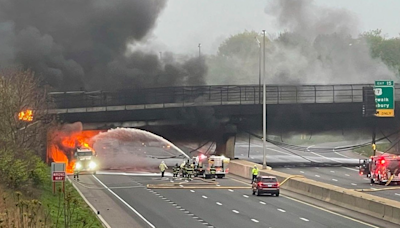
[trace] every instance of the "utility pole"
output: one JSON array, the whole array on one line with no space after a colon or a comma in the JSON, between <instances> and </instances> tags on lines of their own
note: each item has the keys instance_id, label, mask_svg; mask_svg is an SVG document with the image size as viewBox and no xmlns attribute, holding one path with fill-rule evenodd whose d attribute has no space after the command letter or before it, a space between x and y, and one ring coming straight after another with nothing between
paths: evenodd
<instances>
[{"instance_id":1,"label":"utility pole","mask_svg":"<svg viewBox=\"0 0 400 228\"><path fill-rule=\"evenodd\" d=\"M201 55L201 43L198 44L199 52L199 59Z\"/></svg>"},{"instance_id":2,"label":"utility pole","mask_svg":"<svg viewBox=\"0 0 400 228\"><path fill-rule=\"evenodd\" d=\"M259 91L258 89L259 99L258 101L260 104L261 100L261 61L262 55L262 51L261 47L262 49L261 42L258 40L257 35L255 38L258 43L259 51Z\"/></svg>"},{"instance_id":3,"label":"utility pole","mask_svg":"<svg viewBox=\"0 0 400 228\"><path fill-rule=\"evenodd\" d=\"M266 30L262 30L263 32L263 169L266 169L266 123L267 119L266 106L266 87L265 68L265 34Z\"/></svg>"}]
</instances>

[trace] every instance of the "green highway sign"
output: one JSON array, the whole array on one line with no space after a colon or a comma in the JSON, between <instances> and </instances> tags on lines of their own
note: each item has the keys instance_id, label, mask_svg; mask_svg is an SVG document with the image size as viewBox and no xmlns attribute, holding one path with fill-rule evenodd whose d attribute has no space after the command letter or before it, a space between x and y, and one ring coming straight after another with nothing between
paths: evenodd
<instances>
[{"instance_id":1,"label":"green highway sign","mask_svg":"<svg viewBox=\"0 0 400 228\"><path fill-rule=\"evenodd\" d=\"M395 95L394 90L394 82L392 81L375 81L375 85L374 88L375 94L376 112L375 116L380 117L394 117L395 102L394 95Z\"/></svg>"}]
</instances>

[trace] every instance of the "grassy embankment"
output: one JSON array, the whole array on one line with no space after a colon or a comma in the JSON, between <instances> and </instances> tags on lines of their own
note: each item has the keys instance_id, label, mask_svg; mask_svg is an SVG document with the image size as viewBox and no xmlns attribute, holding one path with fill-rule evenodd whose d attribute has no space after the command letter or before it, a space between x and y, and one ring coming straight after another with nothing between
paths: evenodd
<instances>
[{"instance_id":1,"label":"grassy embankment","mask_svg":"<svg viewBox=\"0 0 400 228\"><path fill-rule=\"evenodd\" d=\"M364 156L369 157L373 155L373 151L371 145L367 145L367 146L362 147L352 150L355 152L359 154ZM391 145L390 143L384 143L380 144L377 144L377 151L379 151L383 152L387 150Z\"/></svg>"},{"instance_id":2,"label":"grassy embankment","mask_svg":"<svg viewBox=\"0 0 400 228\"><path fill-rule=\"evenodd\" d=\"M65 194L61 190L61 183L57 184L56 193L53 194L51 178L49 174L47 179L41 187L32 188L24 194L19 191L12 190L4 185L0 186L0 194L2 197L0 204L0 228L17 227L15 228L32 227L77 228L100 228L102 226L97 217L70 183L66 181Z\"/></svg>"}]
</instances>

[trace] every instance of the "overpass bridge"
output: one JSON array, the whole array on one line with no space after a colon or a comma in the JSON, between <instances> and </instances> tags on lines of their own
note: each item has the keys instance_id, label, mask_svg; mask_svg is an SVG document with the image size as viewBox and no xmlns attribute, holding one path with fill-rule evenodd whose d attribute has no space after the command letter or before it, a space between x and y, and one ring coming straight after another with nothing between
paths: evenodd
<instances>
[{"instance_id":1,"label":"overpass bridge","mask_svg":"<svg viewBox=\"0 0 400 228\"><path fill-rule=\"evenodd\" d=\"M106 129L118 127L131 127L150 128L154 126L165 126L169 135L174 132L172 127L180 126L184 128L188 126L207 129L213 135L218 135L217 147L226 147L236 133L238 128L244 130L251 130L262 127L262 89L257 85L241 85L237 86L228 85L224 86L191 86L152 88L112 91L74 91L49 93L49 100L56 106L48 112L58 115L66 122L74 122L79 121L84 124L84 129ZM352 85L313 85L287 86L271 85L267 86L267 121L269 134L279 133L292 131L313 132L336 129L351 128L365 128L372 124L371 119L362 117L362 88L373 84L354 84ZM378 130L400 127L397 116L396 118L375 118L373 125L378 125ZM396 101L400 101L400 92L398 84L395 95Z\"/></svg>"},{"instance_id":2,"label":"overpass bridge","mask_svg":"<svg viewBox=\"0 0 400 228\"><path fill-rule=\"evenodd\" d=\"M85 123L107 123L124 124L136 122L135 126L157 124L184 124L188 121L193 121L193 118L213 118L223 122L235 119L246 119L259 118L262 111L262 88L257 85L243 85L237 86L228 85L224 86L188 86L152 88L112 91L74 91L49 93L49 97L56 106L48 112L59 115L67 122L81 121ZM289 119L296 120L293 124L320 117L325 117L329 119L341 117L349 119L354 118L362 119L362 88L366 86L374 86L369 84L350 84L348 85L313 85L287 86L271 85L267 86L267 104L268 120L274 120L278 122L285 119L285 123ZM400 90L397 84L396 101L400 101Z\"/></svg>"}]
</instances>

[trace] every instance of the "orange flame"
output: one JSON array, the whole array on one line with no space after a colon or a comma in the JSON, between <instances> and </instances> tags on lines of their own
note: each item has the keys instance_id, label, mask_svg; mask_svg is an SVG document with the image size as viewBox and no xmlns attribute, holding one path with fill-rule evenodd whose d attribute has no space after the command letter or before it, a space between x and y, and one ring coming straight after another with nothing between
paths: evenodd
<instances>
[{"instance_id":1,"label":"orange flame","mask_svg":"<svg viewBox=\"0 0 400 228\"><path fill-rule=\"evenodd\" d=\"M25 111L21 111L18 115L18 119L21 120L30 122L33 121L33 111L31 110L27 110Z\"/></svg>"},{"instance_id":2,"label":"orange flame","mask_svg":"<svg viewBox=\"0 0 400 228\"><path fill-rule=\"evenodd\" d=\"M61 138L54 138L53 140L49 134L50 139L48 143L47 152L49 159L55 162L62 162L67 164L67 173L73 173L74 165L75 167L75 162L73 158L74 150L79 147L85 147L91 149L94 153L94 150L89 143L90 139L101 132L100 130L86 130L78 133L74 133L70 135L62 135Z\"/></svg>"}]
</instances>

